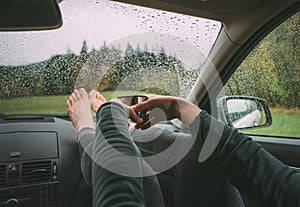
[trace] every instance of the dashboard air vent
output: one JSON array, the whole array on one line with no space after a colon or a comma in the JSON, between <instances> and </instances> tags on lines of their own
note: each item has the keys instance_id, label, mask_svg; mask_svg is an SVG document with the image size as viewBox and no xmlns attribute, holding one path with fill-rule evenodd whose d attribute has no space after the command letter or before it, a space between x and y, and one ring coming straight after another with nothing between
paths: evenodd
<instances>
[{"instance_id":1,"label":"dashboard air vent","mask_svg":"<svg viewBox=\"0 0 300 207\"><path fill-rule=\"evenodd\" d=\"M23 163L22 166L22 183L24 184L31 183L46 182L51 181L51 161L40 161L36 162L31 162Z\"/></svg>"},{"instance_id":2,"label":"dashboard air vent","mask_svg":"<svg viewBox=\"0 0 300 207\"><path fill-rule=\"evenodd\" d=\"M0 187L4 185L5 183L6 168L6 165L0 165Z\"/></svg>"}]
</instances>

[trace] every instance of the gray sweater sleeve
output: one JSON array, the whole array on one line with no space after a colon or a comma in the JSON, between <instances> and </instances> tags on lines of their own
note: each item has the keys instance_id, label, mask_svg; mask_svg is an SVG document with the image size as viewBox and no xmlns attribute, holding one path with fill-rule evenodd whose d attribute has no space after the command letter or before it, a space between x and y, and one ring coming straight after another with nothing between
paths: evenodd
<instances>
[{"instance_id":1,"label":"gray sweater sleeve","mask_svg":"<svg viewBox=\"0 0 300 207\"><path fill-rule=\"evenodd\" d=\"M95 129L91 128L84 128L82 129L81 129L77 136L78 142L79 153L79 157L81 165L81 173L86 183L91 187L92 185L91 178L92 160L92 156L95 138Z\"/></svg>"},{"instance_id":2,"label":"gray sweater sleeve","mask_svg":"<svg viewBox=\"0 0 300 207\"><path fill-rule=\"evenodd\" d=\"M78 142L79 152L81 163L81 169L82 175L86 183L92 188L92 158L94 146L94 143L96 139L95 129L91 128L83 128L78 135ZM147 207L160 207L164 206L164 202L158 179L155 175L151 176L143 177L143 189L144 193L145 203ZM143 163L143 168L151 168L144 160Z\"/></svg>"},{"instance_id":3,"label":"gray sweater sleeve","mask_svg":"<svg viewBox=\"0 0 300 207\"><path fill-rule=\"evenodd\" d=\"M92 154L94 145L95 137L95 130L91 128L84 128L79 132L78 136L79 148L79 152L81 163L81 172L84 179L87 184L91 187L92 187L92 179L91 175L92 165ZM143 185L145 201L147 207L162 207L164 206L164 202L163 197L158 179L154 174L153 176L151 176L143 177ZM147 168L147 167L151 168L144 160L144 167Z\"/></svg>"},{"instance_id":4,"label":"gray sweater sleeve","mask_svg":"<svg viewBox=\"0 0 300 207\"><path fill-rule=\"evenodd\" d=\"M258 144L249 137L228 126L217 120L204 111L202 110L191 125L192 136L196 136L196 147L198 151L197 156L204 145L206 138L210 139L220 135L217 146L209 158L209 160L216 164L229 178L232 184L236 186L240 190L249 192L253 197L257 201L263 206L278 207L298 207L300 196L300 173L288 167L265 150ZM219 126L224 129L221 134L218 132L219 128L210 128L210 126ZM209 131L215 136L207 136Z\"/></svg>"},{"instance_id":5,"label":"gray sweater sleeve","mask_svg":"<svg viewBox=\"0 0 300 207\"><path fill-rule=\"evenodd\" d=\"M92 184L93 194L93 206L107 206L111 207L116 206L145 206L144 201L142 171L142 161L140 152L129 135L128 128L127 115L120 104L108 102L108 103L102 105L96 115L97 120L96 133L92 129L86 128L81 131L78 135L79 146L79 150L81 157L81 168L83 176L87 183ZM129 171L136 173L136 177L122 175L115 169L120 169L121 173ZM122 154L133 158L131 161L122 159Z\"/></svg>"}]
</instances>

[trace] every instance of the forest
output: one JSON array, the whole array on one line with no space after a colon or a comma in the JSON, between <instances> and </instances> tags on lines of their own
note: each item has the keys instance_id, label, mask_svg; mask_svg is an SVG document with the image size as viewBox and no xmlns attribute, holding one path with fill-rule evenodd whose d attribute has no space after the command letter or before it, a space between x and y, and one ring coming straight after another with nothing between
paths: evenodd
<instances>
[{"instance_id":1,"label":"forest","mask_svg":"<svg viewBox=\"0 0 300 207\"><path fill-rule=\"evenodd\" d=\"M65 54L57 55L52 57L48 60L34 64L18 66L0 66L1 73L0 76L0 82L1 98L15 98L35 96L58 95L63 95L70 94L75 88L84 87L88 89L94 88L100 91L107 90L114 90L118 87L124 90L131 90L142 89L152 93L179 95L180 89L178 88L179 84L183 87L192 79L195 80L198 76L192 71L186 70L180 61L176 57L165 54L163 47L159 53L148 52L146 48L143 52L139 47L135 48L128 44L125 51L115 47L109 47L104 43L98 50L94 48L88 52L87 44L84 40L79 56L70 51Z\"/></svg>"},{"instance_id":2,"label":"forest","mask_svg":"<svg viewBox=\"0 0 300 207\"><path fill-rule=\"evenodd\" d=\"M300 50L300 13L298 12L293 16L279 26L264 38L264 40L260 42L242 63L226 85L225 90L225 95L246 95L260 97L266 99L269 105L274 107L291 108L300 108L300 95L299 91L300 87L300 58L299 54Z\"/></svg>"}]
</instances>

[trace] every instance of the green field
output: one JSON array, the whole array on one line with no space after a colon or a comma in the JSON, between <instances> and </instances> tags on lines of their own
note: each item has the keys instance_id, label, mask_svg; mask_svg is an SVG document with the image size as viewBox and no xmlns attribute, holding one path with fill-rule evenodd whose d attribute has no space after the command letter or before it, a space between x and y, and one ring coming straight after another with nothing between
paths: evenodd
<instances>
[{"instance_id":1,"label":"green field","mask_svg":"<svg viewBox=\"0 0 300 207\"><path fill-rule=\"evenodd\" d=\"M11 114L67 114L66 101L70 96L66 95L64 96L53 96L33 97L27 98L5 99L0 99L0 113ZM100 93L108 100L109 100L113 97L136 94L135 92L131 91L120 91L114 92L108 91L104 91Z\"/></svg>"},{"instance_id":2,"label":"green field","mask_svg":"<svg viewBox=\"0 0 300 207\"><path fill-rule=\"evenodd\" d=\"M52 96L36 97L17 99L4 99L0 100L0 113L11 114L66 114L66 101L68 97L67 95L65 96ZM291 112L281 111L276 110L272 112L273 120L272 126L267 128L248 130L242 131L245 133L251 134L272 135L294 137L300 138L300 114L299 109L292 113ZM122 91L117 94L109 91L105 91L101 93L108 101L113 97L124 95L134 94L133 92L127 91Z\"/></svg>"},{"instance_id":3,"label":"green field","mask_svg":"<svg viewBox=\"0 0 300 207\"><path fill-rule=\"evenodd\" d=\"M295 113L279 112L272 112L272 115L273 121L271 126L266 128L256 129L247 130L241 131L248 134L263 135L275 135L280 136L295 137L300 138L300 114L299 112Z\"/></svg>"}]
</instances>

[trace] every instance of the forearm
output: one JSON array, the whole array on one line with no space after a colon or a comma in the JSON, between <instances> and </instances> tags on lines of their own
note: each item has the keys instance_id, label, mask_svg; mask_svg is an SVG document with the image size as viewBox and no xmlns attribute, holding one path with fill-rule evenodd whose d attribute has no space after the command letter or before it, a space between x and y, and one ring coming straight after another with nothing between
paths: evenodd
<instances>
[{"instance_id":1,"label":"forearm","mask_svg":"<svg viewBox=\"0 0 300 207\"><path fill-rule=\"evenodd\" d=\"M246 190L258 201L265 206L296 206L300 195L300 174L289 168L266 151L258 144L248 137L225 125L203 111L194 121L191 126L192 134L193 136L197 136L197 143L199 148L202 148L206 139L216 139L218 142L217 146L209 158L209 160L221 168L227 175L232 183L237 186L240 190ZM220 139L211 136L207 137L209 130L211 134L216 136L221 135ZM211 125L221 126L218 129L214 128L209 129ZM220 134L218 130L224 126L224 131Z\"/></svg>"},{"instance_id":2,"label":"forearm","mask_svg":"<svg viewBox=\"0 0 300 207\"><path fill-rule=\"evenodd\" d=\"M144 206L144 201L142 175L142 161L140 153L130 136L128 130L127 114L119 103L107 103L102 105L97 114L96 138L94 148L92 170L92 178L94 201L94 206ZM126 176L126 172L129 176L131 172L134 173L136 177Z\"/></svg>"}]
</instances>

